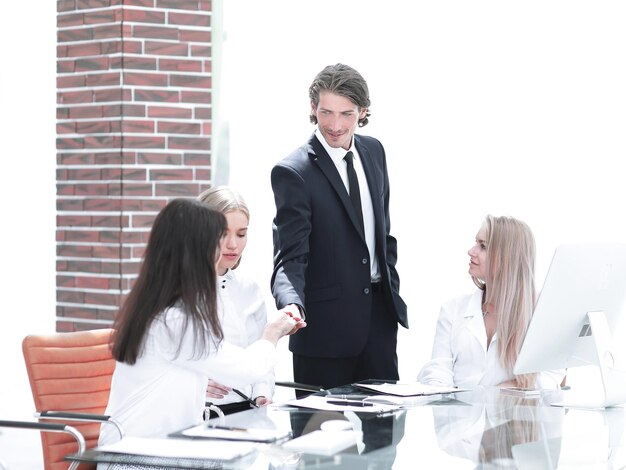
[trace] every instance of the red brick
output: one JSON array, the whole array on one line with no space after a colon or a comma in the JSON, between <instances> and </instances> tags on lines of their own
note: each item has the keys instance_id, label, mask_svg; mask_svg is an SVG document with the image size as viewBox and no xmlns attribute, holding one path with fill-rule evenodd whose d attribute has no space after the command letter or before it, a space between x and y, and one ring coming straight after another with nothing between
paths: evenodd
<instances>
[{"instance_id":1,"label":"red brick","mask_svg":"<svg viewBox=\"0 0 626 470\"><path fill-rule=\"evenodd\" d=\"M194 183L186 184L160 183L155 185L155 193L157 196L178 197L196 197L199 193L199 189L198 184L192 184Z\"/></svg>"},{"instance_id":2,"label":"red brick","mask_svg":"<svg viewBox=\"0 0 626 470\"><path fill-rule=\"evenodd\" d=\"M194 118L197 119L211 119L212 117L211 108L209 107L195 107L194 110Z\"/></svg>"},{"instance_id":3,"label":"red brick","mask_svg":"<svg viewBox=\"0 0 626 470\"><path fill-rule=\"evenodd\" d=\"M119 289L119 279L115 278L97 277L79 276L75 276L75 283L76 287L80 288L93 289L102 289L106 290L113 289Z\"/></svg>"},{"instance_id":4,"label":"red brick","mask_svg":"<svg viewBox=\"0 0 626 470\"><path fill-rule=\"evenodd\" d=\"M157 60L153 58L139 57L125 57L124 59L123 66L125 70L157 70Z\"/></svg>"},{"instance_id":5,"label":"red brick","mask_svg":"<svg viewBox=\"0 0 626 470\"><path fill-rule=\"evenodd\" d=\"M89 28L77 28L75 29L71 29L61 30L57 31L57 43L93 40L93 29Z\"/></svg>"},{"instance_id":6,"label":"red brick","mask_svg":"<svg viewBox=\"0 0 626 470\"><path fill-rule=\"evenodd\" d=\"M162 137L150 137L128 136L124 138L124 148L140 148L144 149L155 148L165 148L165 139Z\"/></svg>"},{"instance_id":7,"label":"red brick","mask_svg":"<svg viewBox=\"0 0 626 470\"><path fill-rule=\"evenodd\" d=\"M211 19L210 15L204 14L182 13L178 13L170 12L168 16L168 23L171 24L192 26L209 27L211 24Z\"/></svg>"},{"instance_id":8,"label":"red brick","mask_svg":"<svg viewBox=\"0 0 626 470\"><path fill-rule=\"evenodd\" d=\"M140 41L138 41L127 40L123 42L123 52L129 54L138 54L142 53L143 49L143 43Z\"/></svg>"},{"instance_id":9,"label":"red brick","mask_svg":"<svg viewBox=\"0 0 626 470\"><path fill-rule=\"evenodd\" d=\"M190 91L184 91L184 89L181 93L181 102L186 103L210 104L212 100L212 96L210 92Z\"/></svg>"},{"instance_id":10,"label":"red brick","mask_svg":"<svg viewBox=\"0 0 626 470\"><path fill-rule=\"evenodd\" d=\"M157 133L184 134L193 134L198 135L201 133L201 129L200 124L196 123L184 122L176 122L160 121L157 125Z\"/></svg>"},{"instance_id":11,"label":"red brick","mask_svg":"<svg viewBox=\"0 0 626 470\"><path fill-rule=\"evenodd\" d=\"M210 30L180 30L180 37L181 41L186 42L211 43L212 36Z\"/></svg>"},{"instance_id":12,"label":"red brick","mask_svg":"<svg viewBox=\"0 0 626 470\"><path fill-rule=\"evenodd\" d=\"M150 171L150 181L174 181L176 180L189 181L193 180L193 171L190 169L155 169Z\"/></svg>"},{"instance_id":13,"label":"red brick","mask_svg":"<svg viewBox=\"0 0 626 470\"><path fill-rule=\"evenodd\" d=\"M156 4L157 8L162 8L174 10L177 9L190 10L194 10L194 11L199 9L199 2L196 0L156 0Z\"/></svg>"},{"instance_id":14,"label":"red brick","mask_svg":"<svg viewBox=\"0 0 626 470\"><path fill-rule=\"evenodd\" d=\"M196 138L192 137L168 137L168 148L173 149L205 150L210 150L210 138L206 137L200 137Z\"/></svg>"},{"instance_id":15,"label":"red brick","mask_svg":"<svg viewBox=\"0 0 626 470\"><path fill-rule=\"evenodd\" d=\"M69 108L69 118L73 119L99 118L103 116L103 110L102 106L81 106L79 107L75 107Z\"/></svg>"},{"instance_id":16,"label":"red brick","mask_svg":"<svg viewBox=\"0 0 626 470\"><path fill-rule=\"evenodd\" d=\"M141 165L149 165L153 164L164 165L180 165L182 161L182 157L180 154L170 153L150 153L142 152L137 154L137 163Z\"/></svg>"},{"instance_id":17,"label":"red brick","mask_svg":"<svg viewBox=\"0 0 626 470\"><path fill-rule=\"evenodd\" d=\"M173 27L159 26L149 26L135 25L132 29L133 33L133 37L138 38L160 39L173 40L179 40L179 32L178 28Z\"/></svg>"},{"instance_id":18,"label":"red brick","mask_svg":"<svg viewBox=\"0 0 626 470\"><path fill-rule=\"evenodd\" d=\"M150 7L154 7L154 0L123 0L123 5L133 6Z\"/></svg>"},{"instance_id":19,"label":"red brick","mask_svg":"<svg viewBox=\"0 0 626 470\"><path fill-rule=\"evenodd\" d=\"M95 102L122 101L130 101L132 98L132 94L131 90L119 88L111 88L109 89L101 89L93 91L94 97Z\"/></svg>"},{"instance_id":20,"label":"red brick","mask_svg":"<svg viewBox=\"0 0 626 470\"><path fill-rule=\"evenodd\" d=\"M72 13L68 14L62 14L57 16L57 28L61 29L73 26L78 26L84 24L83 15L82 13Z\"/></svg>"},{"instance_id":21,"label":"red brick","mask_svg":"<svg viewBox=\"0 0 626 470\"><path fill-rule=\"evenodd\" d=\"M140 214L133 216L133 228L151 228L155 218L156 214L145 215L143 214Z\"/></svg>"},{"instance_id":22,"label":"red brick","mask_svg":"<svg viewBox=\"0 0 626 470\"><path fill-rule=\"evenodd\" d=\"M121 85L121 76L120 72L113 72L111 73L91 74L86 76L86 86L106 86Z\"/></svg>"},{"instance_id":23,"label":"red brick","mask_svg":"<svg viewBox=\"0 0 626 470\"><path fill-rule=\"evenodd\" d=\"M82 184L77 184L73 184L74 191L74 195L79 196L105 196L110 194L110 189L108 184L98 184L94 183Z\"/></svg>"},{"instance_id":24,"label":"red brick","mask_svg":"<svg viewBox=\"0 0 626 470\"><path fill-rule=\"evenodd\" d=\"M109 25L95 26L92 28L93 34L93 38L96 40L110 39L112 38L117 39L123 37L123 24L111 24Z\"/></svg>"},{"instance_id":25,"label":"red brick","mask_svg":"<svg viewBox=\"0 0 626 470\"><path fill-rule=\"evenodd\" d=\"M94 136L86 136L84 140L84 145L86 149L93 149L116 148L121 148L122 140L122 136L104 135L96 135Z\"/></svg>"},{"instance_id":26,"label":"red brick","mask_svg":"<svg viewBox=\"0 0 626 470\"><path fill-rule=\"evenodd\" d=\"M212 83L211 78L203 75L172 75L170 78L170 86L190 87L195 88L199 88L210 89Z\"/></svg>"},{"instance_id":27,"label":"red brick","mask_svg":"<svg viewBox=\"0 0 626 470\"><path fill-rule=\"evenodd\" d=\"M57 88L61 89L62 88L69 88L80 87L85 86L86 82L86 76L67 76L65 77L57 77Z\"/></svg>"},{"instance_id":28,"label":"red brick","mask_svg":"<svg viewBox=\"0 0 626 470\"><path fill-rule=\"evenodd\" d=\"M202 72L202 62L198 60L174 59L167 59L163 58L158 60L158 69L164 71L172 71L195 72Z\"/></svg>"},{"instance_id":29,"label":"red brick","mask_svg":"<svg viewBox=\"0 0 626 470\"><path fill-rule=\"evenodd\" d=\"M76 127L74 123L72 122L67 122L63 123L57 123L56 127L57 131L57 134L71 134L76 133Z\"/></svg>"},{"instance_id":30,"label":"red brick","mask_svg":"<svg viewBox=\"0 0 626 470\"><path fill-rule=\"evenodd\" d=\"M99 242L99 231L79 230L58 230L57 237L58 241L73 242L77 242L92 243Z\"/></svg>"},{"instance_id":31,"label":"red brick","mask_svg":"<svg viewBox=\"0 0 626 470\"><path fill-rule=\"evenodd\" d=\"M197 168L195 172L195 175L194 180L197 181L210 181L211 179L211 172L209 168Z\"/></svg>"},{"instance_id":32,"label":"red brick","mask_svg":"<svg viewBox=\"0 0 626 470\"><path fill-rule=\"evenodd\" d=\"M57 143L56 145L57 149L80 149L84 148L84 138L57 138Z\"/></svg>"},{"instance_id":33,"label":"red brick","mask_svg":"<svg viewBox=\"0 0 626 470\"><path fill-rule=\"evenodd\" d=\"M189 46L185 43L181 44L151 41L146 41L145 46L145 53L152 55L182 56L188 56Z\"/></svg>"},{"instance_id":34,"label":"red brick","mask_svg":"<svg viewBox=\"0 0 626 470\"><path fill-rule=\"evenodd\" d=\"M211 153L184 153L184 165L195 166L205 166L210 164L211 160Z\"/></svg>"},{"instance_id":35,"label":"red brick","mask_svg":"<svg viewBox=\"0 0 626 470\"><path fill-rule=\"evenodd\" d=\"M168 86L168 76L164 74L154 73L144 73L124 72L123 77L123 85L155 86L159 86L163 87Z\"/></svg>"},{"instance_id":36,"label":"red brick","mask_svg":"<svg viewBox=\"0 0 626 470\"><path fill-rule=\"evenodd\" d=\"M134 95L134 100L142 102L146 101L151 102L158 102L162 103L167 102L180 102L180 94L178 91L164 90L152 90L136 89Z\"/></svg>"},{"instance_id":37,"label":"red brick","mask_svg":"<svg viewBox=\"0 0 626 470\"><path fill-rule=\"evenodd\" d=\"M152 117L156 118L160 117L171 118L184 118L188 119L192 117L192 110L188 108L175 107L159 106L148 106L148 117Z\"/></svg>"},{"instance_id":38,"label":"red brick","mask_svg":"<svg viewBox=\"0 0 626 470\"><path fill-rule=\"evenodd\" d=\"M56 206L58 211L62 212L63 211L80 211L84 209L84 200L80 199L65 199L57 198Z\"/></svg>"},{"instance_id":39,"label":"red brick","mask_svg":"<svg viewBox=\"0 0 626 470\"><path fill-rule=\"evenodd\" d=\"M154 133L155 129L155 125L154 121L123 120L122 125L122 133Z\"/></svg>"},{"instance_id":40,"label":"red brick","mask_svg":"<svg viewBox=\"0 0 626 470\"><path fill-rule=\"evenodd\" d=\"M61 13L62 12L72 11L75 10L75 0L57 0L57 12Z\"/></svg>"},{"instance_id":41,"label":"red brick","mask_svg":"<svg viewBox=\"0 0 626 470\"><path fill-rule=\"evenodd\" d=\"M124 44L121 40L117 40L113 41L100 41L101 49L101 53L104 55L120 54L123 50Z\"/></svg>"},{"instance_id":42,"label":"red brick","mask_svg":"<svg viewBox=\"0 0 626 470\"><path fill-rule=\"evenodd\" d=\"M97 11L91 12L86 12L84 15L84 24L92 24L113 23L122 21L123 17L121 9L116 9L114 10L108 9L106 10Z\"/></svg>"},{"instance_id":43,"label":"red brick","mask_svg":"<svg viewBox=\"0 0 626 470\"><path fill-rule=\"evenodd\" d=\"M189 54L193 57L211 57L212 52L211 47L212 46L198 45L191 45L191 54Z\"/></svg>"},{"instance_id":44,"label":"red brick","mask_svg":"<svg viewBox=\"0 0 626 470\"><path fill-rule=\"evenodd\" d=\"M153 184L149 183L142 184L140 183L122 183L123 191L124 196L128 196L132 197L139 196L153 196Z\"/></svg>"},{"instance_id":45,"label":"red brick","mask_svg":"<svg viewBox=\"0 0 626 470\"><path fill-rule=\"evenodd\" d=\"M92 257L92 250L90 246L80 245L57 245L57 256L60 257L84 258L88 258Z\"/></svg>"},{"instance_id":46,"label":"red brick","mask_svg":"<svg viewBox=\"0 0 626 470\"><path fill-rule=\"evenodd\" d=\"M93 71L108 70L110 67L110 60L106 57L99 57L95 58L83 59L76 60L75 72L79 72Z\"/></svg>"},{"instance_id":47,"label":"red brick","mask_svg":"<svg viewBox=\"0 0 626 470\"><path fill-rule=\"evenodd\" d=\"M77 133L85 134L90 133L106 133L111 132L111 126L109 121L88 121L86 122L78 122L76 126L77 128Z\"/></svg>"},{"instance_id":48,"label":"red brick","mask_svg":"<svg viewBox=\"0 0 626 470\"><path fill-rule=\"evenodd\" d=\"M81 104L90 103L93 101L94 92L91 90L83 90L79 91L71 91L67 92L57 93L57 104L72 104L83 103Z\"/></svg>"},{"instance_id":49,"label":"red brick","mask_svg":"<svg viewBox=\"0 0 626 470\"><path fill-rule=\"evenodd\" d=\"M125 9L123 13L124 21L127 22L149 23L164 24L165 22L165 12L146 10L135 10Z\"/></svg>"},{"instance_id":50,"label":"red brick","mask_svg":"<svg viewBox=\"0 0 626 470\"><path fill-rule=\"evenodd\" d=\"M75 72L76 66L76 64L74 60L65 60L63 61L57 61L57 73L60 74L72 73Z\"/></svg>"},{"instance_id":51,"label":"red brick","mask_svg":"<svg viewBox=\"0 0 626 470\"><path fill-rule=\"evenodd\" d=\"M77 44L67 45L67 57L97 56L101 54L101 48L99 42L91 42L93 43Z\"/></svg>"}]
</instances>

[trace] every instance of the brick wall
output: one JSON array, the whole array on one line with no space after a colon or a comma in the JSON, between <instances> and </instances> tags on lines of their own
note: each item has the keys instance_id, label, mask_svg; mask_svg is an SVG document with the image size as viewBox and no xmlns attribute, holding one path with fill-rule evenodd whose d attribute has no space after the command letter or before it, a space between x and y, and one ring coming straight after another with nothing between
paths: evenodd
<instances>
[{"instance_id":1,"label":"brick wall","mask_svg":"<svg viewBox=\"0 0 626 470\"><path fill-rule=\"evenodd\" d=\"M57 331L70 331L109 326L135 278L150 228L156 213L173 197L194 196L209 186L211 177L211 1L196 0L57 0Z\"/></svg>"}]
</instances>

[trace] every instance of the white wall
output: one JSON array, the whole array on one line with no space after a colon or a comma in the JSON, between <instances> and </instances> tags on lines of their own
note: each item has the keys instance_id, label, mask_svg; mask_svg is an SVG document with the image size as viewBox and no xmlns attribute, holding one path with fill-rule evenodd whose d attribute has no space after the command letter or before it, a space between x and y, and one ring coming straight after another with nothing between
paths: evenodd
<instances>
[{"instance_id":1,"label":"white wall","mask_svg":"<svg viewBox=\"0 0 626 470\"><path fill-rule=\"evenodd\" d=\"M308 121L308 87L315 74L329 63L344 62L358 69L370 84L372 118L362 132L378 137L386 147L390 172L392 231L398 239L401 292L409 307L411 330L401 332L399 349L401 379L413 380L422 363L429 358L439 305L446 299L474 289L467 272L467 252L485 215L512 215L529 223L538 242L538 288L542 283L556 245L576 241L626 241L624 174L619 168L625 154L626 104L626 5L618 2L543 1L508 2L494 1L458 2L348 1L226 0L222 112L230 131L230 183L246 195L252 210L249 250L245 261L268 290L271 270L271 224L274 208L269 178L272 165L306 140L314 129ZM290 375L290 359L287 351L276 375Z\"/></svg>"},{"instance_id":2,"label":"white wall","mask_svg":"<svg viewBox=\"0 0 626 470\"><path fill-rule=\"evenodd\" d=\"M0 17L0 161L0 204L2 216L0 227L0 245L2 252L0 267L0 297L2 301L2 323L0 330L0 416L3 419L31 419L34 407L21 351L21 341L28 333L48 333L54 331L55 317L55 148L56 2L38 2L34 14L32 2L10 2L3 5ZM35 468L40 465L40 453L31 449L39 445L39 434L28 431L3 430L0 436L0 459L4 458L11 468ZM16 455L12 459L6 455L12 452Z\"/></svg>"}]
</instances>

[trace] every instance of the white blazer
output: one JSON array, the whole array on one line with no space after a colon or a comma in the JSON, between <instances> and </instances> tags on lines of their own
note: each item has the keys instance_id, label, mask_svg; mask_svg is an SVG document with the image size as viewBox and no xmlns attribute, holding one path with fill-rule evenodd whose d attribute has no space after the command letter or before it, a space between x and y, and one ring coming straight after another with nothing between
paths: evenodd
<instances>
[{"instance_id":1,"label":"white blazer","mask_svg":"<svg viewBox=\"0 0 626 470\"><path fill-rule=\"evenodd\" d=\"M497 332L493 337L488 349L486 331L482 314L482 290L478 289L472 294L455 298L443 305L438 318L431 360L424 365L418 376L421 383L463 387L472 387L480 385L492 386L513 379L514 375L503 369L498 358L497 349ZM556 389L564 378L564 371L540 372L537 383L538 388Z\"/></svg>"}]
</instances>

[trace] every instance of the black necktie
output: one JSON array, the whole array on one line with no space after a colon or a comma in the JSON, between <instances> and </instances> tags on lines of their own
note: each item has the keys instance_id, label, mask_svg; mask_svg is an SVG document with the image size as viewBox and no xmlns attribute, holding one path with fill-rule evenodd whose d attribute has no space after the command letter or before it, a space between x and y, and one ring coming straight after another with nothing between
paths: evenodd
<instances>
[{"instance_id":1,"label":"black necktie","mask_svg":"<svg viewBox=\"0 0 626 470\"><path fill-rule=\"evenodd\" d=\"M362 210L359 185L357 176L354 168L353 161L354 156L352 152L348 151L344 158L347 164L347 168L349 187L349 195L358 217L359 222L362 232L364 227Z\"/></svg>"}]
</instances>

